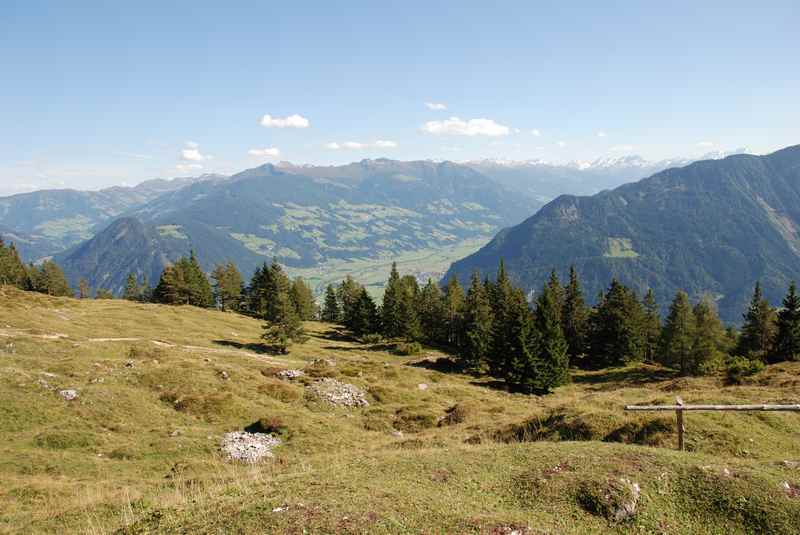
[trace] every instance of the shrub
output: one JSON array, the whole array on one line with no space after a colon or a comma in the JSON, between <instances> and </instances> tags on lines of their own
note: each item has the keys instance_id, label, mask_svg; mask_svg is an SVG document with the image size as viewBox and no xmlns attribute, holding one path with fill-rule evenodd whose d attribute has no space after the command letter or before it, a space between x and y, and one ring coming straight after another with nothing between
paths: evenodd
<instances>
[{"instance_id":1,"label":"shrub","mask_svg":"<svg viewBox=\"0 0 800 535\"><path fill-rule=\"evenodd\" d=\"M403 342L395 345L394 352L399 355L404 356L411 356L419 354L422 350L421 344L417 342Z\"/></svg>"},{"instance_id":2,"label":"shrub","mask_svg":"<svg viewBox=\"0 0 800 535\"><path fill-rule=\"evenodd\" d=\"M474 407L472 405L465 403L458 403L446 411L446 414L443 419L439 421L439 427L459 424L465 422L467 418L472 416L476 412Z\"/></svg>"},{"instance_id":3,"label":"shrub","mask_svg":"<svg viewBox=\"0 0 800 535\"><path fill-rule=\"evenodd\" d=\"M741 384L746 377L752 376L764 370L765 366L761 360L753 360L739 356L735 356L728 361L725 369L726 379L726 383L732 385Z\"/></svg>"},{"instance_id":4,"label":"shrub","mask_svg":"<svg viewBox=\"0 0 800 535\"><path fill-rule=\"evenodd\" d=\"M383 343L384 339L382 335L377 333L372 333L364 335L360 338L360 343L367 345L377 345Z\"/></svg>"}]
</instances>

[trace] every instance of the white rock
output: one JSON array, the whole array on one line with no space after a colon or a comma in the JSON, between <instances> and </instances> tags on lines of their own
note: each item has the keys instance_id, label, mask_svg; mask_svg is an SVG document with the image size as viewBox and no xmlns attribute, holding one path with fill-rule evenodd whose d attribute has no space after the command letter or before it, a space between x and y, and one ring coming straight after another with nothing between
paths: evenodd
<instances>
[{"instance_id":1,"label":"white rock","mask_svg":"<svg viewBox=\"0 0 800 535\"><path fill-rule=\"evenodd\" d=\"M224 435L221 444L221 448L227 460L242 462L248 464L254 464L264 459L273 457L272 449L276 446L280 444L280 440L272 435L261 433L232 432Z\"/></svg>"},{"instance_id":2,"label":"white rock","mask_svg":"<svg viewBox=\"0 0 800 535\"><path fill-rule=\"evenodd\" d=\"M419 390L423 391L428 389L428 384L424 383L421 383L417 385Z\"/></svg>"},{"instance_id":3,"label":"white rock","mask_svg":"<svg viewBox=\"0 0 800 535\"><path fill-rule=\"evenodd\" d=\"M77 399L79 394L77 390L72 389L69 389L65 390L61 390L58 392L61 397L67 401L71 401Z\"/></svg>"},{"instance_id":4,"label":"white rock","mask_svg":"<svg viewBox=\"0 0 800 535\"><path fill-rule=\"evenodd\" d=\"M325 378L307 387L308 391L314 396L332 405L347 407L365 407L369 405L364 393L358 388L351 384L343 383L331 378Z\"/></svg>"},{"instance_id":5,"label":"white rock","mask_svg":"<svg viewBox=\"0 0 800 535\"><path fill-rule=\"evenodd\" d=\"M287 370L282 370L276 374L277 378L291 380L301 376L305 375L303 371L294 369L285 369Z\"/></svg>"}]
</instances>

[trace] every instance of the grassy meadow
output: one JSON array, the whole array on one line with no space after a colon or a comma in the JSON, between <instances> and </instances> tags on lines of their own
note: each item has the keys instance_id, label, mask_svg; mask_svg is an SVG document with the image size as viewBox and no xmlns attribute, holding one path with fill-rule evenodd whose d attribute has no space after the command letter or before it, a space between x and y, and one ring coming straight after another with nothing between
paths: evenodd
<instances>
[{"instance_id":1,"label":"grassy meadow","mask_svg":"<svg viewBox=\"0 0 800 535\"><path fill-rule=\"evenodd\" d=\"M456 373L443 353L431 349L416 357L396 356L388 345L366 345L351 339L336 325L307 322L310 340L282 356L267 354L259 342L261 322L222 312L119 301L58 299L2 287L0 299L0 533L215 533L291 533L564 534L605 533L700 534L799 533L800 524L800 415L794 413L689 413L686 418L687 451L678 453L673 413L624 413L624 404L672 403L678 394L688 403L797 403L800 399L800 362L775 365L737 386L726 386L722 377L684 378L660 367L641 365L590 372L574 371L572 383L543 398L509 393L493 380ZM262 418L279 423L282 441L273 459L252 466L227 463L218 452L222 434L243 429ZM332 408L307 397L304 386L322 377L332 377L366 390L370 407L354 409ZM639 484L641 491L634 518L619 523L607 515L607 486L623 478ZM336 360L333 367L309 367L305 376L288 382L274 377L280 369L302 369L318 358ZM65 402L58 390L77 389L79 398Z\"/></svg>"}]
</instances>

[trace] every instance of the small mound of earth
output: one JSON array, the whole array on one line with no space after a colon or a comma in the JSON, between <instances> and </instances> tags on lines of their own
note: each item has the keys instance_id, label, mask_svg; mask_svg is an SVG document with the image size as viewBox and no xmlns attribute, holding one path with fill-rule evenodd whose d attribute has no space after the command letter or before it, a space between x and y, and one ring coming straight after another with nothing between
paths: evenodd
<instances>
[{"instance_id":1,"label":"small mound of earth","mask_svg":"<svg viewBox=\"0 0 800 535\"><path fill-rule=\"evenodd\" d=\"M291 380L305 375L303 371L299 370L291 369L285 369L277 373L276 376L281 379Z\"/></svg>"},{"instance_id":2,"label":"small mound of earth","mask_svg":"<svg viewBox=\"0 0 800 535\"><path fill-rule=\"evenodd\" d=\"M352 384L344 383L331 378L325 378L308 386L307 389L312 395L332 405L347 407L365 407L369 405L366 399L364 392Z\"/></svg>"},{"instance_id":3,"label":"small mound of earth","mask_svg":"<svg viewBox=\"0 0 800 535\"><path fill-rule=\"evenodd\" d=\"M221 449L227 460L242 462L248 464L254 464L266 458L271 458L274 456L271 450L276 446L280 444L280 440L272 435L263 433L233 432L224 435L221 444Z\"/></svg>"}]
</instances>

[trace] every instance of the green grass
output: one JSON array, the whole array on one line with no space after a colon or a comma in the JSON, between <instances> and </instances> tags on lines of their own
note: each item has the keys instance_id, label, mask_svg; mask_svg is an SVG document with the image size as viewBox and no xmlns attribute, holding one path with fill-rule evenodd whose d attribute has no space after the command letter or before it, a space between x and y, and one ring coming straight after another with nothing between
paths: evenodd
<instances>
[{"instance_id":1,"label":"green grass","mask_svg":"<svg viewBox=\"0 0 800 535\"><path fill-rule=\"evenodd\" d=\"M688 452L676 452L673 417L654 413L624 413L627 403L669 403L679 394L687 403L797 402L800 363L778 364L736 386L725 386L723 377L681 378L660 368L645 365L592 372L574 372L573 382L546 398L509 394L487 379L437 371L433 360L444 355L426 348L420 356L404 357L350 340L336 326L309 322L310 341L279 358L262 352L259 321L214 311L123 302L58 299L1 288L0 301L0 533L504 533L503 528L531 526L531 533L762 533L795 534L800 523L800 499L790 497L781 485L800 483L800 470L781 463L800 460L800 418L794 413L690 413L686 419ZM256 424L278 429L286 442L275 450L275 460L254 466L228 464L217 451L221 434ZM325 375L360 387L368 393L369 407L350 410L332 408L306 398L304 386ZM607 520L604 489L621 477L640 483L642 494L635 519L621 525ZM273 376L279 369L304 367L317 357L335 360L335 367L316 366L304 377L288 383ZM62 388L78 388L81 397L68 403L56 394Z\"/></svg>"}]
</instances>

